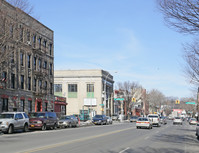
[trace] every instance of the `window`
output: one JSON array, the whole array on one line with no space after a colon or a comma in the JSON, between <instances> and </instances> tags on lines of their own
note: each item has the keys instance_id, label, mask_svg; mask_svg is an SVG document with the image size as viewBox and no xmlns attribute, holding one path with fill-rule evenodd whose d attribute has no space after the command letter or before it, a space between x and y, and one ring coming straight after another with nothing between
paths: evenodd
<instances>
[{"instance_id":1,"label":"window","mask_svg":"<svg viewBox=\"0 0 199 153\"><path fill-rule=\"evenodd\" d=\"M14 90L15 86L15 74L11 73L11 88L13 88Z\"/></svg>"},{"instance_id":2,"label":"window","mask_svg":"<svg viewBox=\"0 0 199 153\"><path fill-rule=\"evenodd\" d=\"M34 70L36 70L36 57L34 57Z\"/></svg>"},{"instance_id":3,"label":"window","mask_svg":"<svg viewBox=\"0 0 199 153\"><path fill-rule=\"evenodd\" d=\"M47 90L47 81L45 81L44 84L44 90Z\"/></svg>"},{"instance_id":4,"label":"window","mask_svg":"<svg viewBox=\"0 0 199 153\"><path fill-rule=\"evenodd\" d=\"M28 90L31 90L31 77L28 77Z\"/></svg>"},{"instance_id":5,"label":"window","mask_svg":"<svg viewBox=\"0 0 199 153\"><path fill-rule=\"evenodd\" d=\"M33 43L36 43L36 35L33 35Z\"/></svg>"},{"instance_id":6,"label":"window","mask_svg":"<svg viewBox=\"0 0 199 153\"><path fill-rule=\"evenodd\" d=\"M6 81L7 77L7 72L4 71L2 74L2 81Z\"/></svg>"},{"instance_id":7,"label":"window","mask_svg":"<svg viewBox=\"0 0 199 153\"><path fill-rule=\"evenodd\" d=\"M24 75L21 75L21 89L24 89Z\"/></svg>"},{"instance_id":8,"label":"window","mask_svg":"<svg viewBox=\"0 0 199 153\"><path fill-rule=\"evenodd\" d=\"M15 119L23 119L23 115L20 113L19 113L15 115Z\"/></svg>"},{"instance_id":9,"label":"window","mask_svg":"<svg viewBox=\"0 0 199 153\"><path fill-rule=\"evenodd\" d=\"M87 84L87 98L94 98L94 84Z\"/></svg>"},{"instance_id":10,"label":"window","mask_svg":"<svg viewBox=\"0 0 199 153\"><path fill-rule=\"evenodd\" d=\"M20 104L21 105L20 110L23 112L25 108L25 100L23 99L21 99Z\"/></svg>"},{"instance_id":11,"label":"window","mask_svg":"<svg viewBox=\"0 0 199 153\"><path fill-rule=\"evenodd\" d=\"M42 67L41 63L41 59L40 58L38 62L39 66L39 72L41 69L41 65Z\"/></svg>"},{"instance_id":12,"label":"window","mask_svg":"<svg viewBox=\"0 0 199 153\"><path fill-rule=\"evenodd\" d=\"M24 54L22 53L20 53L20 61L22 67L24 64Z\"/></svg>"},{"instance_id":13,"label":"window","mask_svg":"<svg viewBox=\"0 0 199 153\"><path fill-rule=\"evenodd\" d=\"M27 41L30 42L30 31L27 31Z\"/></svg>"},{"instance_id":14,"label":"window","mask_svg":"<svg viewBox=\"0 0 199 153\"><path fill-rule=\"evenodd\" d=\"M20 31L20 41L24 42L23 41L23 28L21 28Z\"/></svg>"},{"instance_id":15,"label":"window","mask_svg":"<svg viewBox=\"0 0 199 153\"><path fill-rule=\"evenodd\" d=\"M43 64L44 69L47 69L47 61L44 61L44 66Z\"/></svg>"},{"instance_id":16,"label":"window","mask_svg":"<svg viewBox=\"0 0 199 153\"><path fill-rule=\"evenodd\" d=\"M39 88L41 91L42 87L42 80L39 80Z\"/></svg>"},{"instance_id":17,"label":"window","mask_svg":"<svg viewBox=\"0 0 199 153\"><path fill-rule=\"evenodd\" d=\"M32 101L30 100L28 100L28 112L32 112Z\"/></svg>"},{"instance_id":18,"label":"window","mask_svg":"<svg viewBox=\"0 0 199 153\"><path fill-rule=\"evenodd\" d=\"M6 98L1 99L3 100L2 103L2 112L7 112L8 110L8 99Z\"/></svg>"},{"instance_id":19,"label":"window","mask_svg":"<svg viewBox=\"0 0 199 153\"><path fill-rule=\"evenodd\" d=\"M53 93L57 96L62 96L62 84L54 84L54 92L56 93Z\"/></svg>"},{"instance_id":20,"label":"window","mask_svg":"<svg viewBox=\"0 0 199 153\"><path fill-rule=\"evenodd\" d=\"M43 42L43 47L46 48L47 41L45 39Z\"/></svg>"},{"instance_id":21,"label":"window","mask_svg":"<svg viewBox=\"0 0 199 153\"><path fill-rule=\"evenodd\" d=\"M50 94L53 94L53 85L54 84L50 83Z\"/></svg>"},{"instance_id":22,"label":"window","mask_svg":"<svg viewBox=\"0 0 199 153\"><path fill-rule=\"evenodd\" d=\"M28 55L28 68L31 68L31 55Z\"/></svg>"},{"instance_id":23,"label":"window","mask_svg":"<svg viewBox=\"0 0 199 153\"><path fill-rule=\"evenodd\" d=\"M39 43L39 49L41 49L41 40L42 42L41 38L38 39Z\"/></svg>"},{"instance_id":24,"label":"window","mask_svg":"<svg viewBox=\"0 0 199 153\"><path fill-rule=\"evenodd\" d=\"M49 47L49 52L51 56L52 54L52 44L50 44Z\"/></svg>"},{"instance_id":25,"label":"window","mask_svg":"<svg viewBox=\"0 0 199 153\"><path fill-rule=\"evenodd\" d=\"M37 79L34 79L34 91L36 91L37 81Z\"/></svg>"},{"instance_id":26,"label":"window","mask_svg":"<svg viewBox=\"0 0 199 153\"><path fill-rule=\"evenodd\" d=\"M10 36L12 39L13 35L13 26L14 25L10 24Z\"/></svg>"},{"instance_id":27,"label":"window","mask_svg":"<svg viewBox=\"0 0 199 153\"><path fill-rule=\"evenodd\" d=\"M68 98L77 98L77 84L68 84Z\"/></svg>"},{"instance_id":28,"label":"window","mask_svg":"<svg viewBox=\"0 0 199 153\"><path fill-rule=\"evenodd\" d=\"M50 64L50 75L52 75L52 64Z\"/></svg>"}]
</instances>

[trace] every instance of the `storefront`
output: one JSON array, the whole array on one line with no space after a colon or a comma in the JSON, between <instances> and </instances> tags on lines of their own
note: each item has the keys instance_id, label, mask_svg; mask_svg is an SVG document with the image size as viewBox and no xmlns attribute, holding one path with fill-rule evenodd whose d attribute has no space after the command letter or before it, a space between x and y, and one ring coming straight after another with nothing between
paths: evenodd
<instances>
[{"instance_id":1,"label":"storefront","mask_svg":"<svg viewBox=\"0 0 199 153\"><path fill-rule=\"evenodd\" d=\"M65 97L61 97L55 96L54 108L54 112L56 112L58 117L63 116L61 115L66 115L66 107L67 103L66 102L66 98Z\"/></svg>"}]
</instances>

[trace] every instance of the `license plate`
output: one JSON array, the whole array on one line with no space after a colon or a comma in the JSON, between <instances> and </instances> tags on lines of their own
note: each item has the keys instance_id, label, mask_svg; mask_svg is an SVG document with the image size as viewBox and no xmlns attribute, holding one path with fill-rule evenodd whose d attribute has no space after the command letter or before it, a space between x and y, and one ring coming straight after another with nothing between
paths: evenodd
<instances>
[{"instance_id":1,"label":"license plate","mask_svg":"<svg viewBox=\"0 0 199 153\"><path fill-rule=\"evenodd\" d=\"M31 125L31 127L34 127L34 125Z\"/></svg>"}]
</instances>

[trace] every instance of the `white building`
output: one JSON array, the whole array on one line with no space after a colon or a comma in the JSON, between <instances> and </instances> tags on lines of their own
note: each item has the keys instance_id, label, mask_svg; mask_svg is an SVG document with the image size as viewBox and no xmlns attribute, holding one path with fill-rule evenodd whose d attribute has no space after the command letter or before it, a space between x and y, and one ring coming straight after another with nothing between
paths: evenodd
<instances>
[{"instance_id":1,"label":"white building","mask_svg":"<svg viewBox=\"0 0 199 153\"><path fill-rule=\"evenodd\" d=\"M68 105L67 104L66 113L68 115L76 114L80 115L80 119L82 118L87 119L91 117L96 114L105 114L110 116L112 114L113 110L113 83L114 85L113 77L111 74L106 71L102 70L56 70L54 74L54 79L55 95L60 96L66 97Z\"/></svg>"}]
</instances>

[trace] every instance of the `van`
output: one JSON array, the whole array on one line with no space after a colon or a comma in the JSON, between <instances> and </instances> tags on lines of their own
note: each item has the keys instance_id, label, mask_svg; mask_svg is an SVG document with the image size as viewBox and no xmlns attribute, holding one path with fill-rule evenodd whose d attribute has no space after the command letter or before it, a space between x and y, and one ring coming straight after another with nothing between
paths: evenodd
<instances>
[{"instance_id":1,"label":"van","mask_svg":"<svg viewBox=\"0 0 199 153\"><path fill-rule=\"evenodd\" d=\"M46 130L47 128L50 129L57 129L58 124L58 120L57 116L55 112L34 112L29 114L29 123L30 121L29 129L34 130L32 129L37 129Z\"/></svg>"},{"instance_id":2,"label":"van","mask_svg":"<svg viewBox=\"0 0 199 153\"><path fill-rule=\"evenodd\" d=\"M160 127L160 118L158 114L149 114L148 117L149 119L152 123L152 125L158 125L156 126Z\"/></svg>"}]
</instances>

